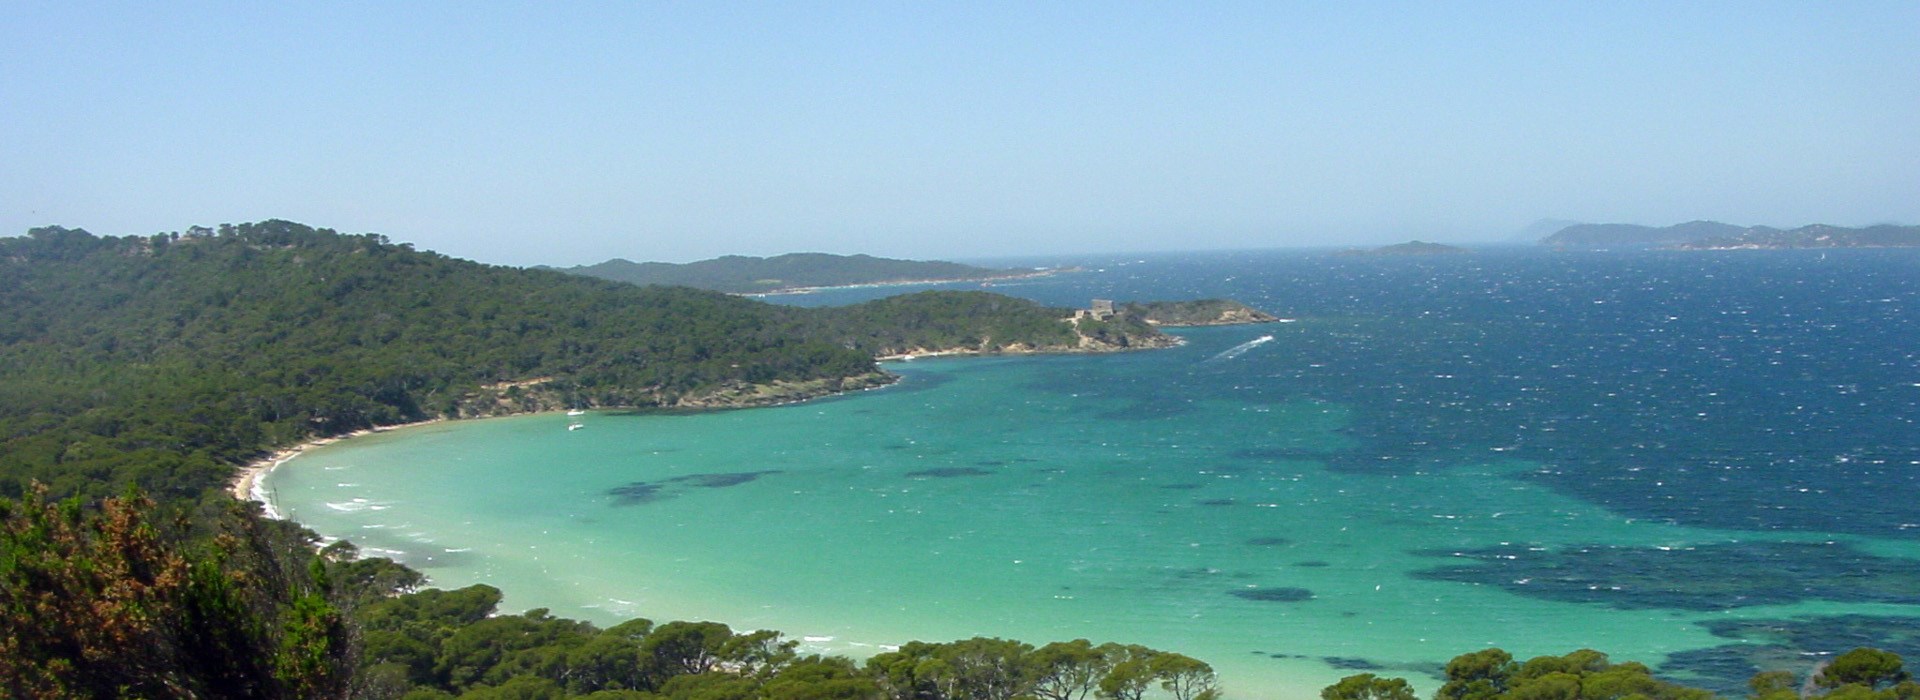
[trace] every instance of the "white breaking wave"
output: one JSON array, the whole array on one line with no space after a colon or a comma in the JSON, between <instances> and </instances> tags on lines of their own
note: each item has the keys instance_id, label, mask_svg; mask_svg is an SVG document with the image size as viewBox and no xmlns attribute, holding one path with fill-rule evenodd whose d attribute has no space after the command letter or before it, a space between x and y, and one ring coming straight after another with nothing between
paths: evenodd
<instances>
[{"instance_id":1,"label":"white breaking wave","mask_svg":"<svg viewBox=\"0 0 1920 700\"><path fill-rule=\"evenodd\" d=\"M364 498L354 498L348 501L334 502L323 502L327 507L339 512L354 513L365 511L382 511L391 507L391 502L375 501Z\"/></svg>"},{"instance_id":2,"label":"white breaking wave","mask_svg":"<svg viewBox=\"0 0 1920 700\"><path fill-rule=\"evenodd\" d=\"M262 514L269 519L284 520L283 514L276 509L265 481L271 476L271 469L257 475L251 483L248 495L250 500L262 504Z\"/></svg>"},{"instance_id":3,"label":"white breaking wave","mask_svg":"<svg viewBox=\"0 0 1920 700\"><path fill-rule=\"evenodd\" d=\"M1206 361L1209 362L1231 360L1244 354L1253 348L1275 339L1273 335L1263 335L1222 352Z\"/></svg>"}]
</instances>

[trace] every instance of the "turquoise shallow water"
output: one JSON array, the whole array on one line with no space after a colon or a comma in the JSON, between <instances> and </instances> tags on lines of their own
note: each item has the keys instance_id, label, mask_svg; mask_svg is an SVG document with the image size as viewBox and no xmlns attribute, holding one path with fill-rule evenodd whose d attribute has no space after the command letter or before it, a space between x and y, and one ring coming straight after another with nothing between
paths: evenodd
<instances>
[{"instance_id":1,"label":"turquoise shallow water","mask_svg":"<svg viewBox=\"0 0 1920 700\"><path fill-rule=\"evenodd\" d=\"M1006 290L1058 304L1091 295L1170 299L1229 294L1298 319L1292 323L1185 331L1186 347L1120 355L922 360L892 366L906 378L896 387L790 407L684 415L544 415L430 425L360 438L307 453L273 473L266 484L279 510L318 531L419 566L443 587L486 581L507 591L507 604L597 620L701 618L782 630L819 650L865 655L885 644L991 635L1036 642L1083 637L1174 649L1212 662L1235 697L1303 698L1356 669L1413 677L1425 687L1447 657L1495 645L1525 657L1586 647L1666 666L1669 675L1727 687L1758 663L1793 663L1814 646L1907 627L1920 599L1912 499L1888 498L1913 491L1915 369L1909 349L1912 257L1858 257L1848 270L1777 280L1805 263L1777 256L1741 260L1644 254L1583 259L1516 253L1461 261L1342 261L1299 254L1133 260Z\"/></svg>"}]
</instances>

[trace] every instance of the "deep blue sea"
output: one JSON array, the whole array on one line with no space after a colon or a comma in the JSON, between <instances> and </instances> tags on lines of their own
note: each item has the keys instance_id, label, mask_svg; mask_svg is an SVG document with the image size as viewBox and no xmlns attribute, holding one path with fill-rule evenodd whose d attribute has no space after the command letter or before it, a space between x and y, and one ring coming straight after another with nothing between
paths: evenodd
<instances>
[{"instance_id":1,"label":"deep blue sea","mask_svg":"<svg viewBox=\"0 0 1920 700\"><path fill-rule=\"evenodd\" d=\"M1083 271L992 285L989 290L1077 308L1091 300L1237 298L1290 322L1180 331L1190 341L1179 349L1111 355L922 360L889 366L906 377L896 387L796 406L685 416L589 414L586 429L568 432L564 415L441 424L345 442L296 459L269 479L277 507L313 528L416 563L444 585L493 582L514 602L587 617L700 617L785 630L823 651L854 653L907 640L1006 635L1037 642L1082 636L1177 649L1215 664L1234 697L1302 697L1342 674L1365 671L1410 677L1425 688L1448 657L1497 645L1523 657L1591 647L1653 666L1670 678L1738 694L1757 669L1807 671L1824 655L1870 644L1920 656L1920 251L1579 252L1495 247L1457 256L1371 257L1280 251L1004 261L1024 265L1078 264ZM841 304L947 284L834 290L769 300L804 305Z\"/></svg>"},{"instance_id":2,"label":"deep blue sea","mask_svg":"<svg viewBox=\"0 0 1920 700\"><path fill-rule=\"evenodd\" d=\"M1713 527L1914 537L1920 519L1920 254L1905 250L1572 252L1511 248L1440 257L1349 257L1290 251L1142 257L1084 262L1093 272L993 286L995 291L1062 306L1082 306L1091 296L1129 300L1225 297L1243 300L1281 316L1311 321L1317 333L1288 333L1261 376L1279 381L1208 388L1235 395L1314 398L1359 409L1349 432L1370 447L1332 465L1335 469L1390 473L1502 447L1515 457L1547 464L1543 483L1626 514ZM868 288L771 299L805 305L845 304L899 291Z\"/></svg>"}]
</instances>

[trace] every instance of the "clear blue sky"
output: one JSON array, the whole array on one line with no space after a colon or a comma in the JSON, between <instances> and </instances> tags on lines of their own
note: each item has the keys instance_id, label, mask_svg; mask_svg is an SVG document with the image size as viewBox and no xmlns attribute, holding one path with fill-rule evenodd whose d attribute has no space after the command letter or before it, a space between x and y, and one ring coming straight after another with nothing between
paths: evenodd
<instances>
[{"instance_id":1,"label":"clear blue sky","mask_svg":"<svg viewBox=\"0 0 1920 700\"><path fill-rule=\"evenodd\" d=\"M458 257L519 266L814 251L945 258L1054 253L1502 240L1538 218L1665 225L1696 218L1765 225L1920 223L1920 2L946 3L178 3L6 2L0 9L0 235L50 223L121 235L278 217L353 232L377 232Z\"/></svg>"}]
</instances>

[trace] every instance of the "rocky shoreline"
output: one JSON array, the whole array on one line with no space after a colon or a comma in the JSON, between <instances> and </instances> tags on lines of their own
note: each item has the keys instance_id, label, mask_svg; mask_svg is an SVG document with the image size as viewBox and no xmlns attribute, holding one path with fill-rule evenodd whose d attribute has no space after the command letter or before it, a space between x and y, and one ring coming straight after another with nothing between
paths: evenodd
<instances>
[{"instance_id":1,"label":"rocky shoreline","mask_svg":"<svg viewBox=\"0 0 1920 700\"><path fill-rule=\"evenodd\" d=\"M1174 336L1159 336L1136 345L1119 345L1107 343L1082 335L1077 346L1034 346L1019 344L990 348L965 348L935 349L915 348L876 357L876 361L883 362L910 361L923 358L1006 355L1083 354L1122 352L1176 347L1185 344L1185 339Z\"/></svg>"},{"instance_id":2,"label":"rocky shoreline","mask_svg":"<svg viewBox=\"0 0 1920 700\"><path fill-rule=\"evenodd\" d=\"M1127 313L1137 315L1150 325L1161 327L1198 327L1257 324L1281 321L1282 319L1239 302L1227 299L1208 299L1195 301L1175 302L1130 302L1119 307Z\"/></svg>"},{"instance_id":3,"label":"rocky shoreline","mask_svg":"<svg viewBox=\"0 0 1920 700\"><path fill-rule=\"evenodd\" d=\"M898 381L898 376L881 370L848 377L835 377L797 381L784 380L758 384L743 382L733 382L704 393L679 398L668 408L677 409L731 409L761 407L796 403L823 397L884 387Z\"/></svg>"}]
</instances>

